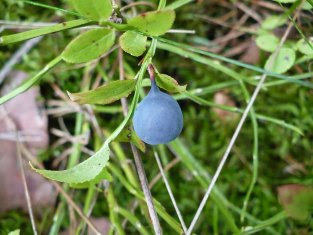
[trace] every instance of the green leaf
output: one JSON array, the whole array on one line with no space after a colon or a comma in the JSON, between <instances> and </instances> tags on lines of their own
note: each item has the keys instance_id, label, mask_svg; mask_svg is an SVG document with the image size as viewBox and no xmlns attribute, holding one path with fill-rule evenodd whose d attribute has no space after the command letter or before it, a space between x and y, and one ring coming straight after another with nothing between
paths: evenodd
<instances>
[{"instance_id":1,"label":"green leaf","mask_svg":"<svg viewBox=\"0 0 313 235\"><path fill-rule=\"evenodd\" d=\"M120 142L131 142L138 148L143 152L145 152L146 148L145 144L141 140L137 135L131 126L129 125L130 126L126 126L116 138L115 141Z\"/></svg>"},{"instance_id":2,"label":"green leaf","mask_svg":"<svg viewBox=\"0 0 313 235\"><path fill-rule=\"evenodd\" d=\"M100 183L103 179L104 180L112 181L112 177L110 173L105 169L107 168L103 168L99 175L95 177L95 178L90 181L89 181L82 183L74 184L70 184L70 187L80 189L84 188L88 188L93 185Z\"/></svg>"},{"instance_id":3,"label":"green leaf","mask_svg":"<svg viewBox=\"0 0 313 235\"><path fill-rule=\"evenodd\" d=\"M164 10L162 11L153 11L141 14L127 21L130 26L132 26L142 32L151 36L159 36L166 33L172 26L175 18L175 12L172 10Z\"/></svg>"},{"instance_id":4,"label":"green leaf","mask_svg":"<svg viewBox=\"0 0 313 235\"><path fill-rule=\"evenodd\" d=\"M281 48L281 49L276 57L275 59L274 57L274 62L271 67L270 65L269 67L269 62L271 61L274 56L274 54L271 55L268 59L265 65L265 69L279 74L288 71L294 64L296 58L295 51L292 49L284 47L285 48Z\"/></svg>"},{"instance_id":5,"label":"green leaf","mask_svg":"<svg viewBox=\"0 0 313 235\"><path fill-rule=\"evenodd\" d=\"M92 20L101 21L107 20L112 13L112 5L110 0L71 0L71 2L75 10L85 17Z\"/></svg>"},{"instance_id":6,"label":"green leaf","mask_svg":"<svg viewBox=\"0 0 313 235\"><path fill-rule=\"evenodd\" d=\"M16 230L9 232L8 235L20 235L20 229L16 229Z\"/></svg>"},{"instance_id":7,"label":"green leaf","mask_svg":"<svg viewBox=\"0 0 313 235\"><path fill-rule=\"evenodd\" d=\"M44 170L37 169L32 166L31 167L38 173L49 179L70 184L78 184L90 181L94 179L99 176L103 169L107 164L109 159L110 153L109 144L104 144L100 150L86 160L72 168L65 170L60 171Z\"/></svg>"},{"instance_id":8,"label":"green leaf","mask_svg":"<svg viewBox=\"0 0 313 235\"><path fill-rule=\"evenodd\" d=\"M4 103L22 93L26 91L39 81L47 72L55 66L61 61L61 57L59 56L58 56L50 62L40 71L34 76L24 82L16 88L10 92L6 95L1 97L0 100L0 105Z\"/></svg>"},{"instance_id":9,"label":"green leaf","mask_svg":"<svg viewBox=\"0 0 313 235\"><path fill-rule=\"evenodd\" d=\"M115 38L115 34L114 30L102 28L97 29L93 29L83 33L70 42L61 55L63 60L70 63L82 63L91 61L98 58L110 49L114 43Z\"/></svg>"},{"instance_id":10,"label":"green leaf","mask_svg":"<svg viewBox=\"0 0 313 235\"><path fill-rule=\"evenodd\" d=\"M313 6L311 5L312 4L307 1L303 3L302 8L302 9L307 10L311 10L313 7Z\"/></svg>"},{"instance_id":11,"label":"green leaf","mask_svg":"<svg viewBox=\"0 0 313 235\"><path fill-rule=\"evenodd\" d=\"M265 51L272 52L274 52L277 47L279 43L279 39L275 36L271 34L262 34L264 35L259 35L256 39L256 43L258 47Z\"/></svg>"},{"instance_id":12,"label":"green leaf","mask_svg":"<svg viewBox=\"0 0 313 235\"><path fill-rule=\"evenodd\" d=\"M297 220L303 221L309 218L313 211L313 188L308 186L294 184L290 184L288 185L284 185L279 187L278 190L278 195L279 201L282 205L286 211L287 215Z\"/></svg>"},{"instance_id":13,"label":"green leaf","mask_svg":"<svg viewBox=\"0 0 313 235\"><path fill-rule=\"evenodd\" d=\"M261 26L264 29L271 30L276 28L286 23L287 19L287 17L283 15L279 15L277 16L275 15L267 17L262 23Z\"/></svg>"},{"instance_id":14,"label":"green leaf","mask_svg":"<svg viewBox=\"0 0 313 235\"><path fill-rule=\"evenodd\" d=\"M164 74L156 73L156 82L159 87L171 93L179 93L185 91L187 86L188 85L180 86L175 79L168 75Z\"/></svg>"},{"instance_id":15,"label":"green leaf","mask_svg":"<svg viewBox=\"0 0 313 235\"><path fill-rule=\"evenodd\" d=\"M119 40L121 48L126 52L132 55L133 56L139 56L143 54L145 52L146 48L147 37L143 35L137 33L133 31L127 31L121 36Z\"/></svg>"},{"instance_id":16,"label":"green leaf","mask_svg":"<svg viewBox=\"0 0 313 235\"><path fill-rule=\"evenodd\" d=\"M313 55L313 40L311 37L308 42L304 39L300 39L297 43L296 46L297 44L297 49L302 53L306 55Z\"/></svg>"},{"instance_id":17,"label":"green leaf","mask_svg":"<svg viewBox=\"0 0 313 235\"><path fill-rule=\"evenodd\" d=\"M26 40L40 36L56 32L62 31L68 29L73 28L87 24L91 21L88 20L78 19L79 20L75 20L53 25L52 26L42 27L38 29L31 30L19 33L6 36L0 37L0 45L4 45L21 41Z\"/></svg>"},{"instance_id":18,"label":"green leaf","mask_svg":"<svg viewBox=\"0 0 313 235\"><path fill-rule=\"evenodd\" d=\"M128 80L121 80L110 82L93 90L77 93L68 93L69 96L72 101L77 102L81 104L108 104L118 100L124 97L127 97L135 88L136 84L136 80L132 79Z\"/></svg>"}]
</instances>

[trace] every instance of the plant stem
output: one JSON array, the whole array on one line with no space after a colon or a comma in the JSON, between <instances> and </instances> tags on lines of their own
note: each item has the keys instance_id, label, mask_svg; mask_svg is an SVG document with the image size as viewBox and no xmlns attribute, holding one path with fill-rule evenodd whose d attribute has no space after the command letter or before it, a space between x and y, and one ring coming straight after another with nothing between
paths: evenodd
<instances>
[{"instance_id":1,"label":"plant stem","mask_svg":"<svg viewBox=\"0 0 313 235\"><path fill-rule=\"evenodd\" d=\"M61 56L58 56L47 64L45 67L34 76L24 82L19 86L10 92L6 95L1 97L0 100L0 104L2 104L13 98L18 95L26 91L30 88L44 76L48 71L54 67L62 60Z\"/></svg>"},{"instance_id":2,"label":"plant stem","mask_svg":"<svg viewBox=\"0 0 313 235\"><path fill-rule=\"evenodd\" d=\"M157 235L161 235L163 234L158 217L155 210L154 205L149 187L145 173L142 162L137 149L136 148L132 143L131 145L132 151L134 156L137 172L141 183L142 189L146 199L146 201L151 218L153 224L154 230Z\"/></svg>"}]
</instances>

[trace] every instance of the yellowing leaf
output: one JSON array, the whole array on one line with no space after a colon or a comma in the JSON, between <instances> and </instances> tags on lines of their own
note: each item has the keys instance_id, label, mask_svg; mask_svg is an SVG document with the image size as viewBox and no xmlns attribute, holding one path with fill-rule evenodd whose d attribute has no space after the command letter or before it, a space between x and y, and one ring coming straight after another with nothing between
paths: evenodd
<instances>
[{"instance_id":1,"label":"yellowing leaf","mask_svg":"<svg viewBox=\"0 0 313 235\"><path fill-rule=\"evenodd\" d=\"M186 89L187 85L181 86L179 85L175 79L165 74L156 73L156 82L159 87L167 91L172 93L176 93L186 91Z\"/></svg>"},{"instance_id":2,"label":"yellowing leaf","mask_svg":"<svg viewBox=\"0 0 313 235\"><path fill-rule=\"evenodd\" d=\"M155 11L144 13L128 20L128 25L132 26L142 32L151 36L159 36L166 33L172 26L175 18L175 12L172 10L166 10L162 11Z\"/></svg>"},{"instance_id":3,"label":"yellowing leaf","mask_svg":"<svg viewBox=\"0 0 313 235\"><path fill-rule=\"evenodd\" d=\"M132 80L121 80L110 82L107 84L99 87L93 90L77 93L68 93L69 96L72 101L77 102L81 104L108 104L127 96L134 90L136 84L136 80L130 79Z\"/></svg>"},{"instance_id":4,"label":"yellowing leaf","mask_svg":"<svg viewBox=\"0 0 313 235\"><path fill-rule=\"evenodd\" d=\"M121 48L126 52L132 55L133 56L138 56L142 55L145 51L146 49L146 45L147 37L143 35L137 33L133 31L127 31L121 36L119 40Z\"/></svg>"},{"instance_id":5,"label":"yellowing leaf","mask_svg":"<svg viewBox=\"0 0 313 235\"><path fill-rule=\"evenodd\" d=\"M61 55L63 60L70 63L82 63L91 61L98 58L110 49L114 43L115 38L115 34L114 30L108 29L101 28L97 29L93 29L83 33L70 42Z\"/></svg>"},{"instance_id":6,"label":"yellowing leaf","mask_svg":"<svg viewBox=\"0 0 313 235\"><path fill-rule=\"evenodd\" d=\"M97 152L91 157L79 164L72 168L65 170L60 171L44 170L37 169L32 167L35 171L49 179L61 182L72 184L77 184L86 182L90 181L94 179L101 173L103 169L107 164L109 159L110 151L108 144L106 144Z\"/></svg>"},{"instance_id":7,"label":"yellowing leaf","mask_svg":"<svg viewBox=\"0 0 313 235\"><path fill-rule=\"evenodd\" d=\"M112 13L112 7L111 0L71 0L73 6L75 10L81 14L83 16L89 19L99 21L108 19L109 17Z\"/></svg>"}]
</instances>

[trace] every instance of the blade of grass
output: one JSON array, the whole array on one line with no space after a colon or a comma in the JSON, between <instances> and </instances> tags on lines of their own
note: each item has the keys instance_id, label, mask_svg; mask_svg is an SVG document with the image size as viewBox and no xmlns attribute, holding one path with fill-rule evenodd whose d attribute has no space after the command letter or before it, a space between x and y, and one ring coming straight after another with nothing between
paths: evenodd
<instances>
[{"instance_id":1,"label":"blade of grass","mask_svg":"<svg viewBox=\"0 0 313 235\"><path fill-rule=\"evenodd\" d=\"M48 9L56 11L60 11L71 15L82 17L81 15L73 11L65 10L67 9L60 8L53 6L45 4L32 1L26 0L18 0L18 1L26 3L32 5L37 6Z\"/></svg>"},{"instance_id":2,"label":"blade of grass","mask_svg":"<svg viewBox=\"0 0 313 235\"><path fill-rule=\"evenodd\" d=\"M188 231L184 221L180 211L178 207L175 199L168 181L167 179L164 171L159 157L158 154L154 148L154 155L159 168L161 174L167 190L171 200L176 212L180 222L183 228L184 232Z\"/></svg>"},{"instance_id":3,"label":"blade of grass","mask_svg":"<svg viewBox=\"0 0 313 235\"><path fill-rule=\"evenodd\" d=\"M152 234L148 232L143 226L138 218L133 214L127 210L121 207L114 208L119 214L125 218L137 229L139 233L145 235L149 235Z\"/></svg>"},{"instance_id":4,"label":"blade of grass","mask_svg":"<svg viewBox=\"0 0 313 235\"><path fill-rule=\"evenodd\" d=\"M240 234L241 235L253 234L261 231L273 225L286 218L287 217L284 211L283 211L266 220L261 222L257 225L251 228L247 229L243 232L238 233L238 235ZM278 232L277 234L279 234Z\"/></svg>"},{"instance_id":5,"label":"blade of grass","mask_svg":"<svg viewBox=\"0 0 313 235\"><path fill-rule=\"evenodd\" d=\"M116 234L125 235L125 233L121 223L117 211L118 213L118 207L119 207L115 199L115 196L113 192L112 186L109 186L106 192L105 198L106 197L108 202L109 210L110 221L112 224L113 229L118 233Z\"/></svg>"},{"instance_id":6,"label":"blade of grass","mask_svg":"<svg viewBox=\"0 0 313 235\"><path fill-rule=\"evenodd\" d=\"M199 87L195 89L187 91L189 92L189 93L193 95L200 96L216 92L217 91L227 88L239 85L240 84L236 81L226 81L228 82L224 82L211 85L204 87ZM186 95L182 93L182 94L173 95L173 98L177 100L181 100L186 98Z\"/></svg>"},{"instance_id":7,"label":"blade of grass","mask_svg":"<svg viewBox=\"0 0 313 235\"><path fill-rule=\"evenodd\" d=\"M265 88L279 85L291 83L289 81L285 80L277 80L275 81L267 82L262 86ZM308 77L309 76L313 77L313 73L309 72L310 73L305 73L293 76L290 76L291 79L304 79Z\"/></svg>"},{"instance_id":8,"label":"blade of grass","mask_svg":"<svg viewBox=\"0 0 313 235\"><path fill-rule=\"evenodd\" d=\"M4 103L18 95L26 91L30 88L44 76L48 71L54 67L62 60L61 56L58 56L50 62L40 71L34 76L24 82L19 86L10 92L6 95L2 96L0 99L0 105Z\"/></svg>"},{"instance_id":9,"label":"blade of grass","mask_svg":"<svg viewBox=\"0 0 313 235\"><path fill-rule=\"evenodd\" d=\"M49 26L43 27L36 29L30 30L23 32L15 34L0 37L0 46L2 45L6 45L8 44L26 40L44 35L53 33L61 31L68 29L77 27L85 25L91 22L90 20L78 19L79 20L74 20L61 23Z\"/></svg>"},{"instance_id":10,"label":"blade of grass","mask_svg":"<svg viewBox=\"0 0 313 235\"><path fill-rule=\"evenodd\" d=\"M252 177L251 182L248 189L245 199L244 199L242 211L240 219L243 224L245 217L246 216L244 216L247 209L247 206L252 192L257 181L258 173L258 161L259 163L258 156L258 125L255 112L254 112L252 108L250 114L252 123L253 131L253 143L252 162L253 167L252 172Z\"/></svg>"},{"instance_id":11,"label":"blade of grass","mask_svg":"<svg viewBox=\"0 0 313 235\"><path fill-rule=\"evenodd\" d=\"M189 92L187 91L183 93L185 96L189 98L193 101L201 105L210 106L208 107L213 107L232 112L240 113L243 113L244 111L245 110L235 107L221 105L211 102L192 94ZM303 135L303 134L302 130L298 128L298 127L291 124L285 122L284 120L278 119L261 114L256 113L256 118L260 120L267 121L278 125L296 132L301 135Z\"/></svg>"},{"instance_id":12,"label":"blade of grass","mask_svg":"<svg viewBox=\"0 0 313 235\"><path fill-rule=\"evenodd\" d=\"M313 83L305 81L295 80L291 77L279 74L248 64L242 63L242 62L231 59L209 52L204 51L190 46L186 44L180 43L175 42L170 40L158 37L159 42L158 44L158 48L166 50L180 55L184 57L192 59L201 63L203 63L213 67L221 65L216 62L218 61L209 60L205 57L200 56L196 54L205 55L219 60L239 66L256 72L265 74L270 77L273 77L285 80L289 82L298 84L306 87L313 88ZM308 78L312 77L313 73L308 73L304 78ZM245 79L246 83L255 84L246 79Z\"/></svg>"},{"instance_id":13,"label":"blade of grass","mask_svg":"<svg viewBox=\"0 0 313 235\"><path fill-rule=\"evenodd\" d=\"M189 3L195 1L193 0L178 0L174 2L165 7L165 9L170 9L174 10Z\"/></svg>"}]
</instances>

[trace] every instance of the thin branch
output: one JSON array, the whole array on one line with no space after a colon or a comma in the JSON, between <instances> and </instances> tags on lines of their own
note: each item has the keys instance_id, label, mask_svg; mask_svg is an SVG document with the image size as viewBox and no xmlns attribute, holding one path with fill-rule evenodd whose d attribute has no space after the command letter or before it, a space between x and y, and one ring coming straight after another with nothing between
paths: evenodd
<instances>
[{"instance_id":1,"label":"thin branch","mask_svg":"<svg viewBox=\"0 0 313 235\"><path fill-rule=\"evenodd\" d=\"M194 34L197 32L194 30L180 29L171 29L167 31L167 33L171 33L182 34Z\"/></svg>"},{"instance_id":2,"label":"thin branch","mask_svg":"<svg viewBox=\"0 0 313 235\"><path fill-rule=\"evenodd\" d=\"M196 213L186 234L186 235L190 235L191 234L196 223L199 218L204 207L215 184L221 172L226 161L235 142L247 117L248 114L253 105L255 100L259 93L265 80L266 80L267 74L263 74L250 100L245 110L235 131L227 148L217 169L205 194ZM278 54L280 49L287 38L289 34L293 24L289 23L288 27L285 32L279 44L269 62L269 68L271 68ZM294 19L298 16L300 7L294 15Z\"/></svg>"},{"instance_id":3,"label":"thin branch","mask_svg":"<svg viewBox=\"0 0 313 235\"><path fill-rule=\"evenodd\" d=\"M7 124L11 130L15 132L15 138L17 150L17 155L20 167L22 181L24 189L25 197L30 218L33 231L34 235L38 235L37 231L33 212L32 207L32 205L29 192L27 183L22 159L21 148L21 144L22 144L19 140L19 135L16 124L15 123L9 116L5 108L0 106L1 110L0 110L4 117L5 117L4 120Z\"/></svg>"},{"instance_id":4,"label":"thin branch","mask_svg":"<svg viewBox=\"0 0 313 235\"><path fill-rule=\"evenodd\" d=\"M177 157L175 158L165 166L164 170L165 174L167 172L178 163L181 161L179 157L178 159ZM158 181L159 181L162 176L161 173L159 173L150 181L149 186L149 187L151 190Z\"/></svg>"},{"instance_id":5,"label":"thin branch","mask_svg":"<svg viewBox=\"0 0 313 235\"><path fill-rule=\"evenodd\" d=\"M142 162L137 149L136 148L132 143L131 146L134 157L137 171L139 177L143 192L145 197L149 212L151 218L155 233L158 235L163 235L162 230L160 224L154 205L151 193L149 187L148 183L143 166Z\"/></svg>"},{"instance_id":6,"label":"thin branch","mask_svg":"<svg viewBox=\"0 0 313 235\"><path fill-rule=\"evenodd\" d=\"M4 81L5 77L10 73L14 65L15 65L20 62L20 61L24 55L28 53L31 48L32 48L41 41L42 37L37 37L26 42L15 52L9 60L2 68L0 72L0 84Z\"/></svg>"},{"instance_id":7,"label":"thin branch","mask_svg":"<svg viewBox=\"0 0 313 235\"><path fill-rule=\"evenodd\" d=\"M23 163L21 155L21 149L18 134L16 135L17 141L16 140L17 150L17 154L19 162L22 179L25 195L26 200L29 214L33 231L34 235L38 235L37 231L34 216L32 208L32 205L29 192L27 183L26 179L25 174Z\"/></svg>"},{"instance_id":8,"label":"thin branch","mask_svg":"<svg viewBox=\"0 0 313 235\"><path fill-rule=\"evenodd\" d=\"M185 233L187 232L187 228L180 211L178 207L175 199L168 181L165 174L160 160L158 155L156 151L154 149L154 155L158 165L160 171L164 182L171 200L172 202L178 217Z\"/></svg>"}]
</instances>

